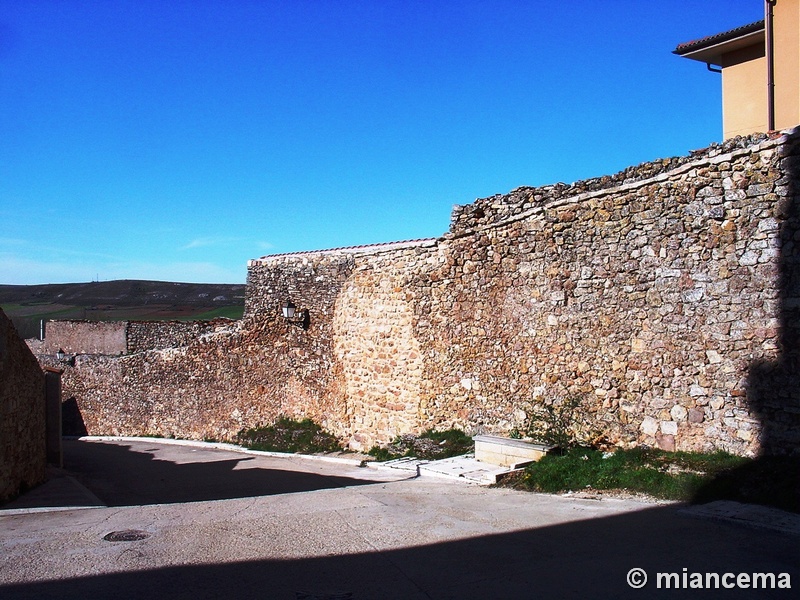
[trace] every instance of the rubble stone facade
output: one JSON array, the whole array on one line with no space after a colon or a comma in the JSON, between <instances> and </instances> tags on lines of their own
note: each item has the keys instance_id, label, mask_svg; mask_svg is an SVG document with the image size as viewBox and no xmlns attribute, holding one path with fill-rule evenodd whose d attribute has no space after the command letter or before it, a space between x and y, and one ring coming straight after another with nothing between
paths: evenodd
<instances>
[{"instance_id":1,"label":"rubble stone facade","mask_svg":"<svg viewBox=\"0 0 800 600\"><path fill-rule=\"evenodd\" d=\"M0 503L44 481L45 476L46 460L45 376L36 359L24 342L19 337L9 318L0 309Z\"/></svg>"},{"instance_id":2,"label":"rubble stone facade","mask_svg":"<svg viewBox=\"0 0 800 600\"><path fill-rule=\"evenodd\" d=\"M403 433L456 426L473 433L504 433L523 424L530 405L579 396L591 429L615 443L683 450L723 449L742 454L799 447L798 324L800 300L798 207L800 151L796 132L781 136L738 138L685 157L644 164L611 176L565 185L525 188L454 208L450 231L439 239L273 256L249 262L245 318L173 349L150 350L122 357L83 356L64 376L65 396L75 395L90 433L163 434L194 438L231 439L240 429L270 422L280 414L313 418L361 449ZM305 322L286 322L279 307L288 299L309 315Z\"/></svg>"}]
</instances>

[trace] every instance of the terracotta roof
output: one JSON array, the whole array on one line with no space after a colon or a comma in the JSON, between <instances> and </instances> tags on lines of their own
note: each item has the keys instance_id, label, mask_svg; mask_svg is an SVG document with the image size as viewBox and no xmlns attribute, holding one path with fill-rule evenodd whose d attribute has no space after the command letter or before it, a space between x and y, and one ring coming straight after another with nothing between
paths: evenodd
<instances>
[{"instance_id":1,"label":"terracotta roof","mask_svg":"<svg viewBox=\"0 0 800 600\"><path fill-rule=\"evenodd\" d=\"M761 20L713 35L680 44L673 50L674 54L688 58L717 64L724 48L726 52L758 41L759 37L764 35L764 20Z\"/></svg>"}]
</instances>

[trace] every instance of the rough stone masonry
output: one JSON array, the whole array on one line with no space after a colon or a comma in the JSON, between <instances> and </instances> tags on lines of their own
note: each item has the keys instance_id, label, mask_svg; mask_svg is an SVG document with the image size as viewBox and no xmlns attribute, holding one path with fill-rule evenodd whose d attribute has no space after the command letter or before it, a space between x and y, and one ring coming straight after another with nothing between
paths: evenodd
<instances>
[{"instance_id":1,"label":"rough stone masonry","mask_svg":"<svg viewBox=\"0 0 800 600\"><path fill-rule=\"evenodd\" d=\"M47 459L46 436L46 398L45 375L34 356L17 333L10 319L0 309L0 503L12 498L44 481Z\"/></svg>"},{"instance_id":2,"label":"rough stone masonry","mask_svg":"<svg viewBox=\"0 0 800 600\"><path fill-rule=\"evenodd\" d=\"M588 428L622 446L647 444L671 450L723 449L740 454L797 450L800 437L798 310L800 306L798 191L800 187L800 131L737 138L684 157L646 163L611 176L564 185L524 188L454 208L450 230L442 238L264 257L249 262L245 318L186 339L176 348L142 350L121 356L79 355L63 376L65 398L74 397L90 434L149 434L230 440L242 429L272 422L280 415L311 417L358 449L390 441L395 435L431 428L460 427L472 433L505 433L523 423L529 406L580 397ZM279 308L288 299L310 315L305 327L282 319Z\"/></svg>"}]
</instances>

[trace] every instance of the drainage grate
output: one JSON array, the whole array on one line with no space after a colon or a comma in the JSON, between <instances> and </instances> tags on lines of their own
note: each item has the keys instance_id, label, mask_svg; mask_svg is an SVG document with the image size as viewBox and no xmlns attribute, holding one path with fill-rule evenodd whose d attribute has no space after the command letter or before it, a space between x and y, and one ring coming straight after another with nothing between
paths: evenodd
<instances>
[{"instance_id":1,"label":"drainage grate","mask_svg":"<svg viewBox=\"0 0 800 600\"><path fill-rule=\"evenodd\" d=\"M116 531L109 533L103 537L104 540L114 542L130 542L144 539L150 536L148 532L137 530L123 530L121 531Z\"/></svg>"}]
</instances>

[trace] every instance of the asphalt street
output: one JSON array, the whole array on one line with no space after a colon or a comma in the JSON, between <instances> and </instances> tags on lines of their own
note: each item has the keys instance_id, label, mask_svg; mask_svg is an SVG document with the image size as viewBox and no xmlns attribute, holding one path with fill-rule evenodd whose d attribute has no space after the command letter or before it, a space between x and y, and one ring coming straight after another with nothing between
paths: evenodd
<instances>
[{"instance_id":1,"label":"asphalt street","mask_svg":"<svg viewBox=\"0 0 800 600\"><path fill-rule=\"evenodd\" d=\"M791 598L800 582L800 537L788 529L744 526L678 505L631 500L535 494L360 466L352 462L331 462L293 457L255 457L222 450L144 442L85 442L83 463L67 462L74 487L93 487L84 498L86 508L22 507L0 509L0 596L3 600L65 598L287 599L602 598L736 598ZM675 573L678 587L683 573L784 574L793 589L690 589L662 586L666 580L658 574ZM648 580L641 589L628 584L632 569L642 569ZM64 492L71 503L77 498L76 490Z\"/></svg>"}]
</instances>

